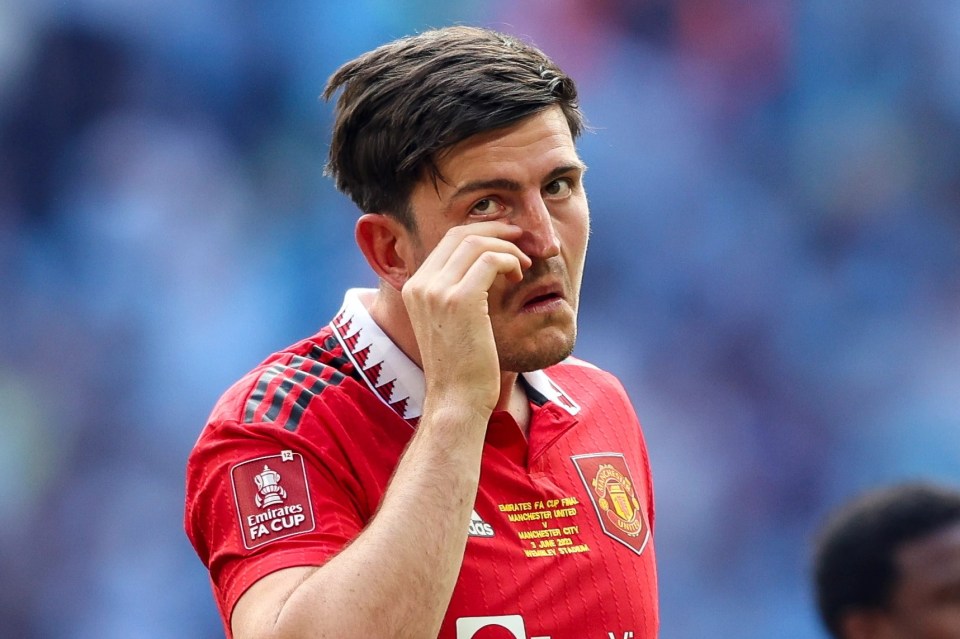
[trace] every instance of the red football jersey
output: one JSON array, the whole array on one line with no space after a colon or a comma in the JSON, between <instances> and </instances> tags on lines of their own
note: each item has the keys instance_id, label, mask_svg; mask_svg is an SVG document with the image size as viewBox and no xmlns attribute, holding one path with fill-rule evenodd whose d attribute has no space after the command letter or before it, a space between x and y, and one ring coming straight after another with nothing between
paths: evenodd
<instances>
[{"instance_id":1,"label":"red football jersey","mask_svg":"<svg viewBox=\"0 0 960 639\"><path fill-rule=\"evenodd\" d=\"M656 637L659 623L653 531L654 505L650 467L640 425L621 384L612 375L572 358L548 369L521 375L534 413L526 439L509 414L497 412L491 417L482 454L480 481L462 567L439 637L446 639L650 639ZM228 633L233 606L246 589L260 578L281 568L322 564L358 535L376 510L394 468L416 427L424 395L424 374L374 323L353 290L335 319L316 335L270 357L226 392L216 406L188 461L185 525L188 536L210 573L214 594Z\"/></svg>"}]
</instances>

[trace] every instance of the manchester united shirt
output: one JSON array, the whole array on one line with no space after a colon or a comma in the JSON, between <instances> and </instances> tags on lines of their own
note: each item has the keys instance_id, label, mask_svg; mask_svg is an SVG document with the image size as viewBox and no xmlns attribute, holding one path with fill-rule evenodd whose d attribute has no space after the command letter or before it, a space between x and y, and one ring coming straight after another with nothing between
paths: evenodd
<instances>
[{"instance_id":1,"label":"manchester united shirt","mask_svg":"<svg viewBox=\"0 0 960 639\"><path fill-rule=\"evenodd\" d=\"M554 367L521 375L533 413L527 437L507 412L494 412L489 423L482 457L480 481L462 567L439 637L450 639L640 639L656 637L658 625L657 581L653 538L654 502L649 461L639 422L622 386L612 375L571 357ZM349 291L337 317L316 335L268 358L225 393L215 408L188 461L185 527L196 551L209 570L216 600L227 630L233 606L246 589L262 576L286 567L323 564L359 534L375 512L401 454L417 427L424 395L424 374L372 321L355 291ZM422 520L411 513L410 529L397 536L414 544Z\"/></svg>"}]
</instances>

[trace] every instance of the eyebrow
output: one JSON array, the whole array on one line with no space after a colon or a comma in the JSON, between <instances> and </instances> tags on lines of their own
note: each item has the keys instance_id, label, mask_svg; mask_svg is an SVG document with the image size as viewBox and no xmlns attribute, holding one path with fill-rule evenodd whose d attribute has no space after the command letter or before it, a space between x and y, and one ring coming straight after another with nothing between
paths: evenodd
<instances>
[{"instance_id":1,"label":"eyebrow","mask_svg":"<svg viewBox=\"0 0 960 639\"><path fill-rule=\"evenodd\" d=\"M464 196L478 191L493 190L501 190L515 192L521 191L523 187L519 182L506 178L494 178L496 179L470 181L459 187L448 200L452 202ZM546 183L571 172L578 171L582 174L587 171L587 166L581 162L559 166L550 171L543 180Z\"/></svg>"}]
</instances>

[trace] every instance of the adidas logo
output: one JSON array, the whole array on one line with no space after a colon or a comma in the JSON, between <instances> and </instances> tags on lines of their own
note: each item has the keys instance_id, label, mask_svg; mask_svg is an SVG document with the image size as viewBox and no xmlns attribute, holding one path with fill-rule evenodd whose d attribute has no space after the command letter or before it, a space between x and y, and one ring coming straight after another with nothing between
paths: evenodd
<instances>
[{"instance_id":1,"label":"adidas logo","mask_svg":"<svg viewBox=\"0 0 960 639\"><path fill-rule=\"evenodd\" d=\"M487 538L494 537L494 531L491 525L482 520L474 509L472 513L468 531L468 537L482 537Z\"/></svg>"}]
</instances>

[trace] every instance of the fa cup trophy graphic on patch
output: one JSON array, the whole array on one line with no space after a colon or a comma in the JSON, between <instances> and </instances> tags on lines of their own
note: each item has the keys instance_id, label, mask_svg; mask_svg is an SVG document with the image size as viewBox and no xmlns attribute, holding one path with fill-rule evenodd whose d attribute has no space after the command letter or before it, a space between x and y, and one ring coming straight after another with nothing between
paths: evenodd
<instances>
[{"instance_id":1,"label":"fa cup trophy graphic on patch","mask_svg":"<svg viewBox=\"0 0 960 639\"><path fill-rule=\"evenodd\" d=\"M287 495L284 489L279 486L280 474L265 465L263 471L254 477L255 482L259 490L259 495L256 496L255 500L258 507L263 508L274 505L282 504Z\"/></svg>"}]
</instances>

